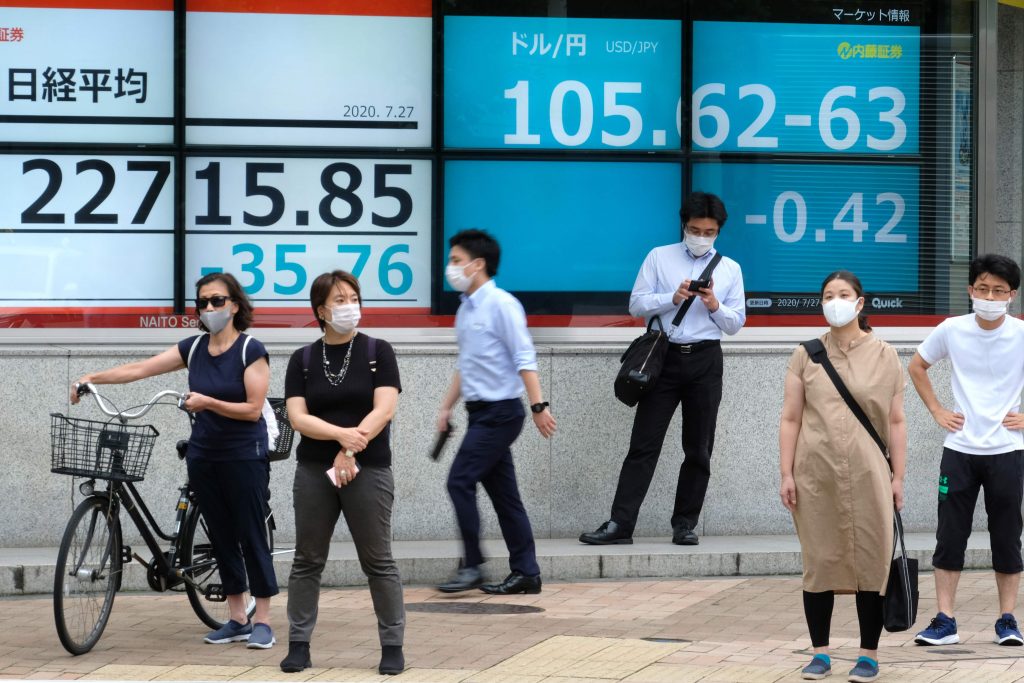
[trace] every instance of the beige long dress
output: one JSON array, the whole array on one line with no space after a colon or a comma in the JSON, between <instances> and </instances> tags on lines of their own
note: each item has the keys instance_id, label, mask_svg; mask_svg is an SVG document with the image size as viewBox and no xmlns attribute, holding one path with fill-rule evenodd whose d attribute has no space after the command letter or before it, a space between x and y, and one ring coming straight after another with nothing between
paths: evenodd
<instances>
[{"instance_id":1,"label":"beige long dress","mask_svg":"<svg viewBox=\"0 0 1024 683\"><path fill-rule=\"evenodd\" d=\"M797 499L794 521L801 545L803 564L803 590L810 592L834 591L840 593L863 591L885 592L893 546L893 508L890 470L878 447L844 401L822 366L811 361L802 345L797 347L790 360L789 370L802 380L805 395L804 408L795 452L794 471ZM842 351L828 332L821 339L836 370L885 442L889 442L889 411L893 397L905 387L903 368L893 347L869 334L853 342L847 351Z\"/></svg>"}]
</instances>

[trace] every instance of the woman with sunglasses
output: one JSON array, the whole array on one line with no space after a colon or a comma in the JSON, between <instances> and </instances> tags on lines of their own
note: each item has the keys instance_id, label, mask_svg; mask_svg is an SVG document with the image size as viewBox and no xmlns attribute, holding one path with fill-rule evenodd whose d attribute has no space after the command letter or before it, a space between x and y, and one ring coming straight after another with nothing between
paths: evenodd
<instances>
[{"instance_id":1,"label":"woman with sunglasses","mask_svg":"<svg viewBox=\"0 0 1024 683\"><path fill-rule=\"evenodd\" d=\"M405 618L402 584L391 548L391 527L394 486L388 428L395 412L401 387L395 352L387 342L356 331L361 317L360 282L349 272L338 270L318 276L310 286L311 309L324 337L294 352L286 370L285 391L289 418L294 429L301 434L293 490L296 542L295 554L288 585L289 651L280 666L284 672L295 673L311 667L310 643L317 619L321 579L329 553L331 539L339 517L344 514L362 569L366 575L377 619L381 656L378 672L392 676L404 671L403 649Z\"/></svg>"},{"instance_id":2,"label":"woman with sunglasses","mask_svg":"<svg viewBox=\"0 0 1024 683\"><path fill-rule=\"evenodd\" d=\"M79 383L120 384L188 368L189 391L183 406L195 416L187 454L188 478L206 522L232 617L226 625L206 635L204 641L213 645L246 640L249 648L268 649L276 642L270 624L270 598L279 592L263 521L269 495L268 433L262 410L269 384L269 356L262 343L242 333L252 322L253 308L235 277L226 273L211 273L198 280L196 306L200 328L209 334L187 338L157 356L82 376L72 388L71 401L79 401L75 388ZM248 617L247 590L254 596L256 604L252 623Z\"/></svg>"}]
</instances>

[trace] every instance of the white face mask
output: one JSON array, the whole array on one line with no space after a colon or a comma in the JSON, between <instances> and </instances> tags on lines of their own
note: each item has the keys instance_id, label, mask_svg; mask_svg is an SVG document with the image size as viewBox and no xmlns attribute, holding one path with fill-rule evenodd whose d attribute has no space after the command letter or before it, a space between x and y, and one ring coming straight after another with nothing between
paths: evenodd
<instances>
[{"instance_id":1,"label":"white face mask","mask_svg":"<svg viewBox=\"0 0 1024 683\"><path fill-rule=\"evenodd\" d=\"M838 328L846 325L856 318L858 314L857 305L859 300L853 300L836 298L822 304L823 312L826 319L830 326Z\"/></svg>"},{"instance_id":2,"label":"white face mask","mask_svg":"<svg viewBox=\"0 0 1024 683\"><path fill-rule=\"evenodd\" d=\"M1012 300L1001 301L984 299L972 298L973 309L975 314L980 318L987 321L995 321L1007 313L1009 305Z\"/></svg>"},{"instance_id":3,"label":"white face mask","mask_svg":"<svg viewBox=\"0 0 1024 683\"><path fill-rule=\"evenodd\" d=\"M212 311L206 310L200 312L200 320L213 336L223 330L234 315L231 306L226 305L221 308Z\"/></svg>"},{"instance_id":4,"label":"white face mask","mask_svg":"<svg viewBox=\"0 0 1024 683\"><path fill-rule=\"evenodd\" d=\"M357 326L361 318L361 310L359 304L344 304L331 307L331 319L327 322L336 333L343 334L347 334L353 331Z\"/></svg>"},{"instance_id":5,"label":"white face mask","mask_svg":"<svg viewBox=\"0 0 1024 683\"><path fill-rule=\"evenodd\" d=\"M466 292L472 284L473 278L465 274L465 266L461 266L453 264L449 264L446 268L445 275L448 284L455 290L459 292Z\"/></svg>"},{"instance_id":6,"label":"white face mask","mask_svg":"<svg viewBox=\"0 0 1024 683\"><path fill-rule=\"evenodd\" d=\"M692 235L688 232L684 235L684 242L686 246L693 255L699 257L705 255L713 246L715 241L715 237L704 237Z\"/></svg>"}]
</instances>

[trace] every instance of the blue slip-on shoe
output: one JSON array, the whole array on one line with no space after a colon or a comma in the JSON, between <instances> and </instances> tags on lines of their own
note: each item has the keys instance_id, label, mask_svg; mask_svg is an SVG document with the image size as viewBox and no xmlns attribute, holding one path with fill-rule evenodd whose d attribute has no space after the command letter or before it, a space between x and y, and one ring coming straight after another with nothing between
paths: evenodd
<instances>
[{"instance_id":1,"label":"blue slip-on shoe","mask_svg":"<svg viewBox=\"0 0 1024 683\"><path fill-rule=\"evenodd\" d=\"M848 680L855 683L869 683L876 680L879 675L879 670L878 663L874 660L865 656L860 656L857 661L854 667L849 673Z\"/></svg>"},{"instance_id":2,"label":"blue slip-on shoe","mask_svg":"<svg viewBox=\"0 0 1024 683\"><path fill-rule=\"evenodd\" d=\"M916 643L922 645L946 645L958 643L960 640L957 631L956 619L948 616L940 611L931 621L929 627L917 634L915 638Z\"/></svg>"},{"instance_id":3,"label":"blue slip-on shoe","mask_svg":"<svg viewBox=\"0 0 1024 683\"><path fill-rule=\"evenodd\" d=\"M207 634L203 641L208 644L223 644L248 640L253 631L251 623L243 625L233 620L229 620L225 625L218 629Z\"/></svg>"},{"instance_id":4,"label":"blue slip-on shoe","mask_svg":"<svg viewBox=\"0 0 1024 683\"><path fill-rule=\"evenodd\" d=\"M820 680L825 678L832 673L829 655L817 654L813 658L809 664L801 670L802 678L806 680Z\"/></svg>"},{"instance_id":5,"label":"blue slip-on shoe","mask_svg":"<svg viewBox=\"0 0 1024 683\"><path fill-rule=\"evenodd\" d=\"M247 648L256 649L270 649L276 642L271 628L268 624L262 623L255 623L252 628L252 634L248 639Z\"/></svg>"},{"instance_id":6,"label":"blue slip-on shoe","mask_svg":"<svg viewBox=\"0 0 1024 683\"><path fill-rule=\"evenodd\" d=\"M1015 617L1009 613L1005 613L996 621L995 626L996 637L994 642L1000 645L1011 646L1019 646L1024 645L1024 640L1018 627Z\"/></svg>"}]
</instances>

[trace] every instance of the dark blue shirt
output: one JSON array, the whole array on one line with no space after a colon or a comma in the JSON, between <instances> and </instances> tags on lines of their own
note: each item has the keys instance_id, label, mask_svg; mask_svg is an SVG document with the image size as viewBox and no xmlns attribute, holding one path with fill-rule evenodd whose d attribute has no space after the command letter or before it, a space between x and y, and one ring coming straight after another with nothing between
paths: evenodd
<instances>
[{"instance_id":1,"label":"dark blue shirt","mask_svg":"<svg viewBox=\"0 0 1024 683\"><path fill-rule=\"evenodd\" d=\"M224 402L243 403L247 398L244 382L245 368L263 358L270 358L263 344L254 338L250 338L243 363L242 349L248 335L240 334L229 349L216 357L209 354L209 334L201 336L190 361L189 354L197 337L191 337L178 342L178 349L182 359L188 367L190 390ZM196 413L187 455L190 460L200 458L210 460L249 460L266 458L268 449L266 423L262 416L256 421L239 420L219 415L209 409Z\"/></svg>"}]
</instances>

